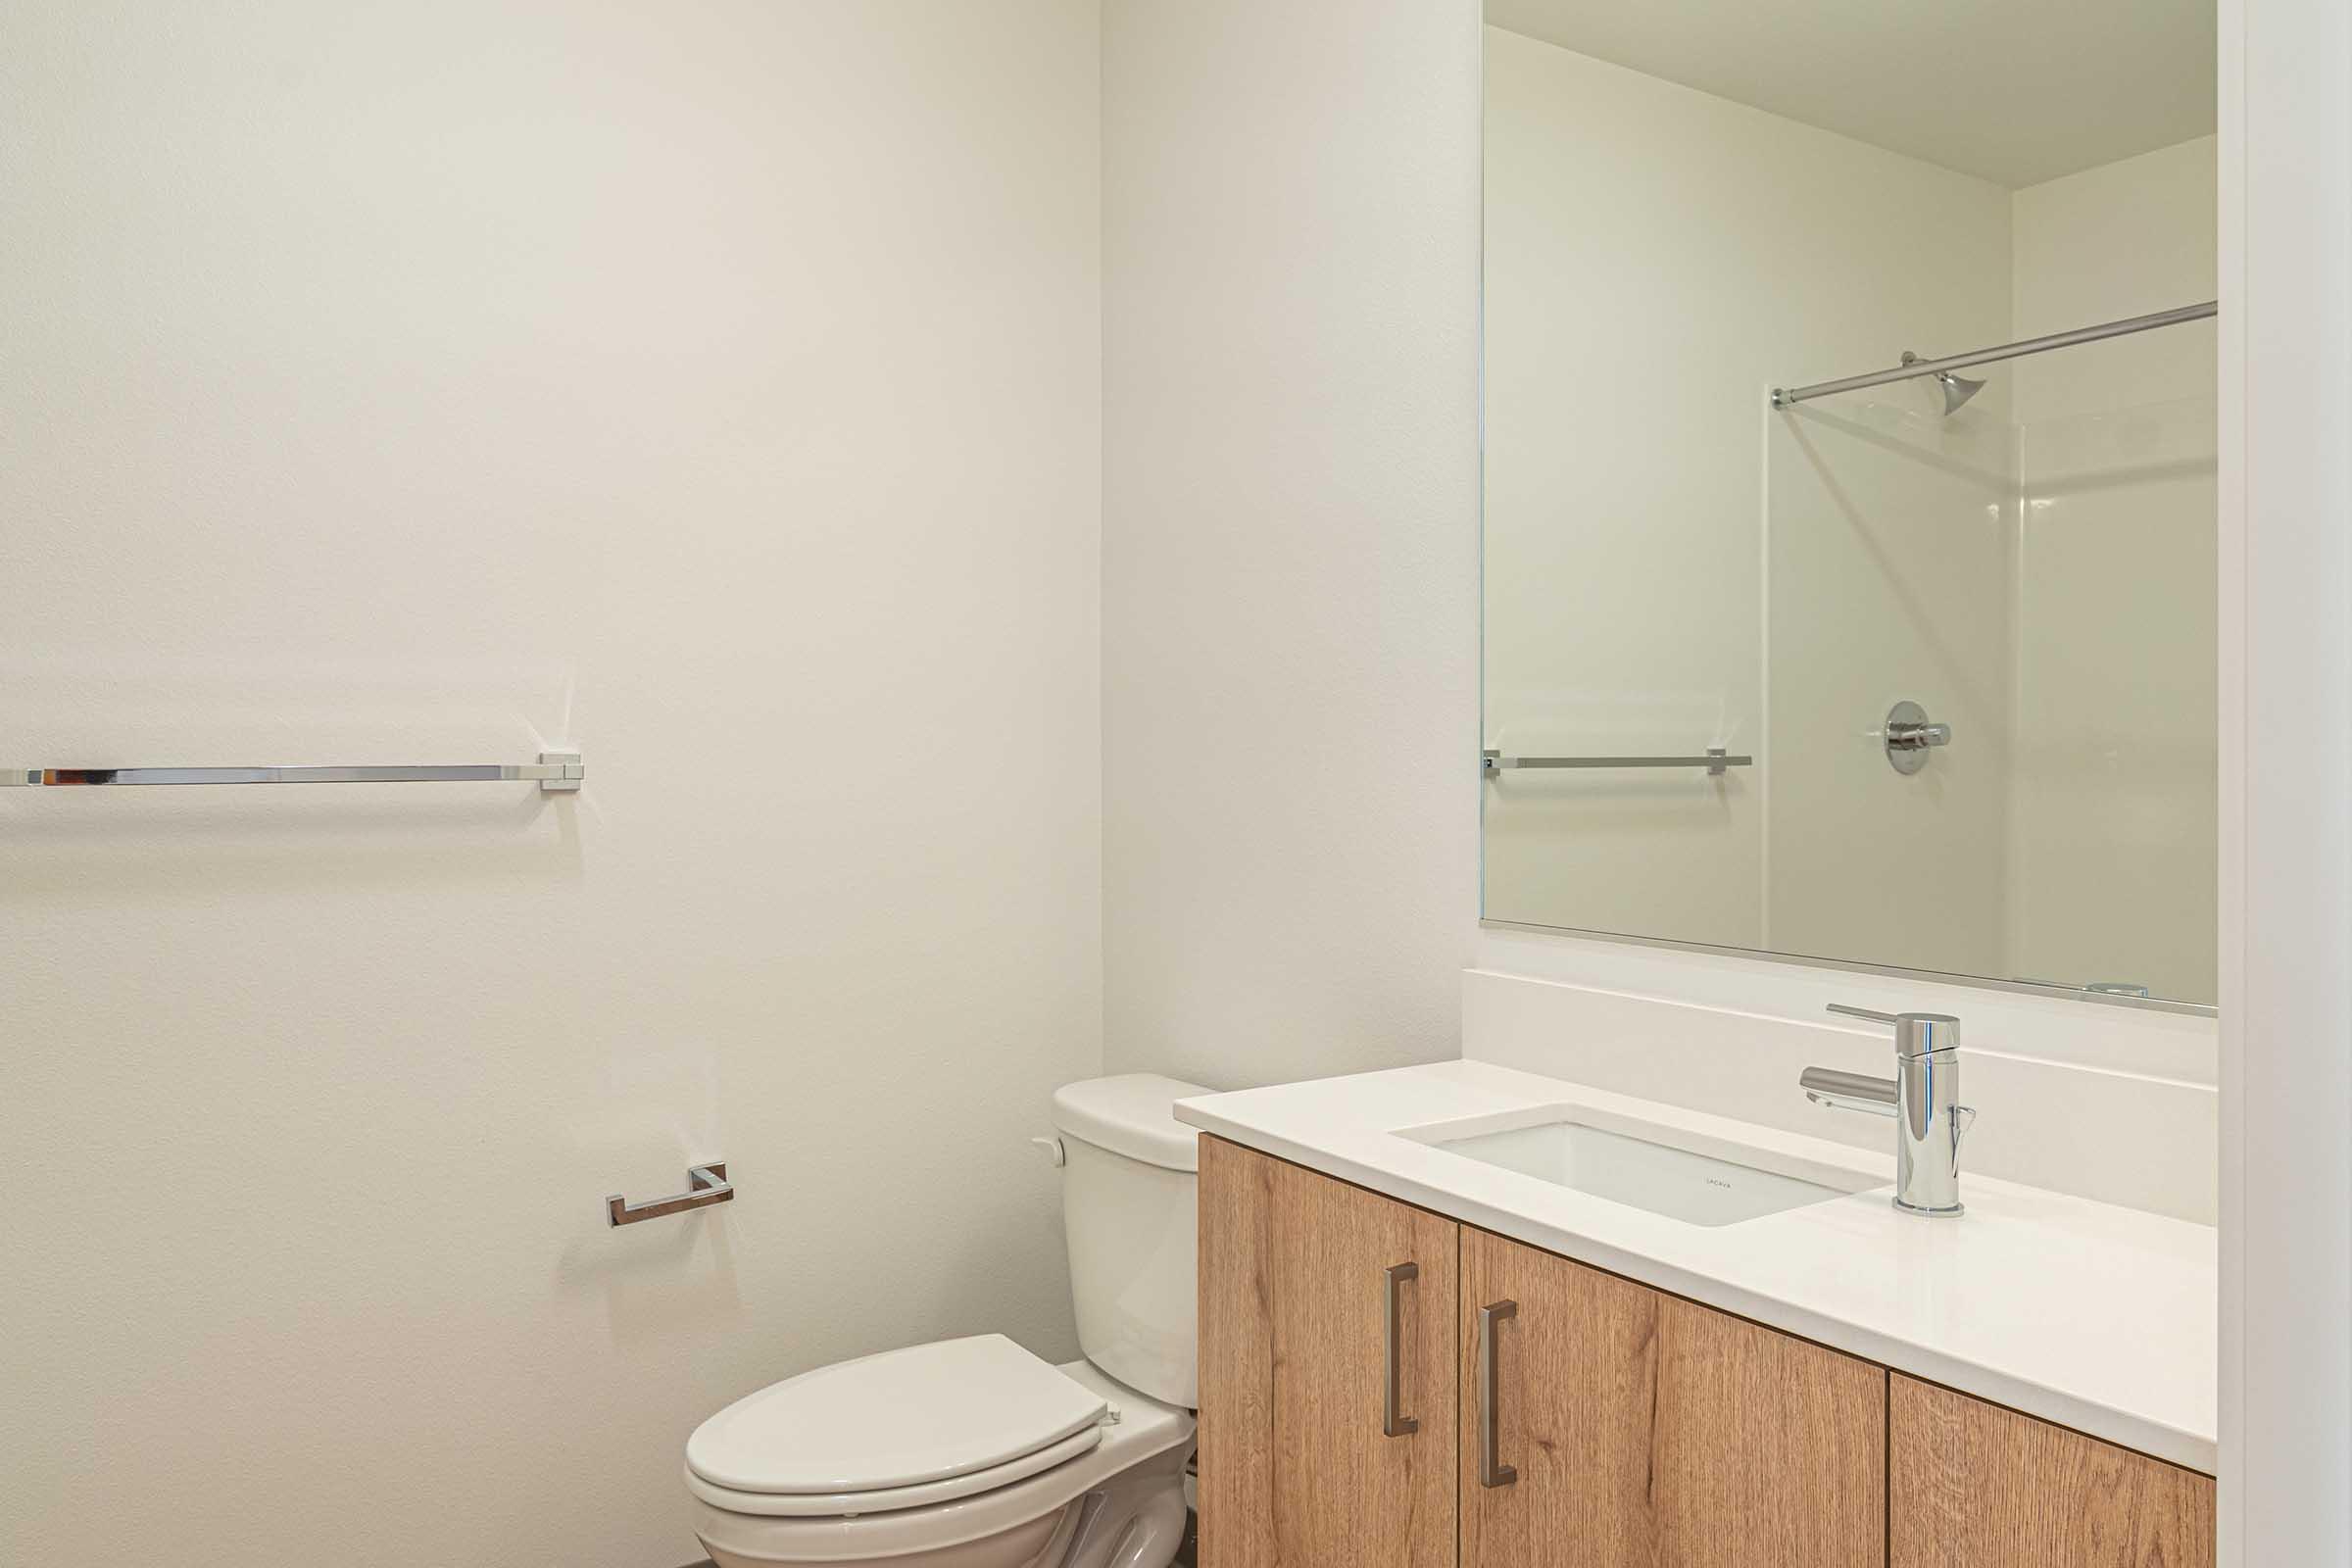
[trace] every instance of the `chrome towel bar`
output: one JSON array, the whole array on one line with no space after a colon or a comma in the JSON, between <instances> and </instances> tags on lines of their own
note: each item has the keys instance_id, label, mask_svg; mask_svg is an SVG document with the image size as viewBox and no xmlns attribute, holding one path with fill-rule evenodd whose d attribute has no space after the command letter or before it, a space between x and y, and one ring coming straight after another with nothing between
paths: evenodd
<instances>
[{"instance_id":1,"label":"chrome towel bar","mask_svg":"<svg viewBox=\"0 0 2352 1568\"><path fill-rule=\"evenodd\" d=\"M251 766L74 768L11 768L0 770L0 787L43 787L517 781L537 781L545 793L577 792L584 781L584 764L578 752L543 752L532 764L389 765L276 765Z\"/></svg>"},{"instance_id":2,"label":"chrome towel bar","mask_svg":"<svg viewBox=\"0 0 2352 1568\"><path fill-rule=\"evenodd\" d=\"M1754 765L1753 756L1729 754L1726 748L1710 747L1700 756L1513 757L1493 749L1482 752L1482 774L1491 775L1506 769L1574 769L1704 767L1710 775L1721 775L1730 767L1744 767Z\"/></svg>"},{"instance_id":3,"label":"chrome towel bar","mask_svg":"<svg viewBox=\"0 0 2352 1568\"><path fill-rule=\"evenodd\" d=\"M723 1160L692 1167L688 1174L690 1187L687 1193L633 1205L629 1204L621 1195L612 1195L607 1200L609 1227L617 1227L731 1201L736 1193L726 1179L727 1166Z\"/></svg>"}]
</instances>

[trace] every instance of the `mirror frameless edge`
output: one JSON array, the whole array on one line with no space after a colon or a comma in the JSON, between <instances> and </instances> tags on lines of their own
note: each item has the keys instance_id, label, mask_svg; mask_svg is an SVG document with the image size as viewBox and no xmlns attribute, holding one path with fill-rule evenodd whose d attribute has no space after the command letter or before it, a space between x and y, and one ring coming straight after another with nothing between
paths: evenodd
<instances>
[{"instance_id":1,"label":"mirror frameless edge","mask_svg":"<svg viewBox=\"0 0 2352 1568\"><path fill-rule=\"evenodd\" d=\"M1825 7L1669 0L1643 10L1492 0L1487 44L1484 918L1498 923L2203 1011L2214 1000L2216 839L2214 327L2209 318L1772 409L1766 392L2067 330L2215 293L2211 107L2179 90L2169 107L2067 140L2043 115L2032 148L1846 102L1821 74L1740 75L1740 29L1832 26ZM2152 51L2145 74L2210 79L2211 28ZM1984 14L1974 41L1936 33L1943 54L2016 50L2018 17ZM1891 28L1859 47L1885 69L1947 70ZM1674 27L1704 13L1714 44L1677 54ZM2038 68L2052 80L2114 65L2058 59Z\"/></svg>"}]
</instances>

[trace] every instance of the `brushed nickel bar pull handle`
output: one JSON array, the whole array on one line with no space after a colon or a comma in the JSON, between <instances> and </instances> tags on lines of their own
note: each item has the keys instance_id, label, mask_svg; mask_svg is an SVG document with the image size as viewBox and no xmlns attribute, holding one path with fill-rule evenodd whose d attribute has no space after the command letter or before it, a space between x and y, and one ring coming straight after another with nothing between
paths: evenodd
<instances>
[{"instance_id":1,"label":"brushed nickel bar pull handle","mask_svg":"<svg viewBox=\"0 0 2352 1568\"><path fill-rule=\"evenodd\" d=\"M1481 1407L1479 1480L1482 1487L1492 1489L1513 1484L1517 1478L1516 1468L1499 1461L1498 1324L1517 1316L1517 1302L1506 1299L1480 1308L1478 1316L1481 1345L1479 1398Z\"/></svg>"},{"instance_id":2,"label":"brushed nickel bar pull handle","mask_svg":"<svg viewBox=\"0 0 2352 1568\"><path fill-rule=\"evenodd\" d=\"M726 1179L726 1162L716 1161L691 1168L689 1172L690 1190L686 1193L634 1205L629 1204L621 1195L611 1195L608 1200L609 1226L617 1227L731 1201L736 1193Z\"/></svg>"},{"instance_id":3,"label":"brushed nickel bar pull handle","mask_svg":"<svg viewBox=\"0 0 2352 1568\"><path fill-rule=\"evenodd\" d=\"M1410 1261L1387 1267L1386 1272L1384 1328L1385 1342L1385 1366L1383 1419L1383 1436L1389 1438L1412 1435L1420 1429L1418 1419L1401 1413L1401 1346L1399 1286L1417 1280L1420 1272L1417 1263Z\"/></svg>"}]
</instances>

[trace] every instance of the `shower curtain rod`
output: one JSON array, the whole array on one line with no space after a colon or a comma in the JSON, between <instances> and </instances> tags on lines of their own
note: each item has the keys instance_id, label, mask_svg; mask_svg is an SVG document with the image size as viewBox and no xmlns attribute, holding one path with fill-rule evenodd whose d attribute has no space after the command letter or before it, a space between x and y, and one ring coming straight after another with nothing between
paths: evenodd
<instances>
[{"instance_id":1,"label":"shower curtain rod","mask_svg":"<svg viewBox=\"0 0 2352 1568\"><path fill-rule=\"evenodd\" d=\"M2217 316L2218 302L2208 302L2089 326L1931 361L1916 361L1884 370L1793 388L1773 388L1770 404L1780 410L1813 398L2031 355Z\"/></svg>"}]
</instances>

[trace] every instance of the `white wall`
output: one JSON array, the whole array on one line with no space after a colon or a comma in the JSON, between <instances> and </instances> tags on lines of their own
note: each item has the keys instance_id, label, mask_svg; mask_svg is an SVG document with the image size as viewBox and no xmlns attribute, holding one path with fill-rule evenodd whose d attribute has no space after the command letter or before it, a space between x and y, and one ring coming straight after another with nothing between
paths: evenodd
<instances>
[{"instance_id":1,"label":"white wall","mask_svg":"<svg viewBox=\"0 0 2352 1568\"><path fill-rule=\"evenodd\" d=\"M0 1561L662 1568L695 1557L676 1467L684 1435L730 1396L811 1363L943 1334L1002 1328L1049 1354L1072 1354L1054 1178L1024 1145L1054 1083L1098 1070L1098 15L1084 0L588 7L523 3L147 5L18 0L0 17L0 294L11 301L0 371L0 759L10 762L527 760L544 743L578 741L591 778L569 803L519 786L0 793L1 1178L12 1209L0 1281ZM719 1214L608 1231L602 1200L678 1191L688 1158L729 1157L743 1196ZM1225 781L1254 806L1278 772L1260 762ZM1412 291L1467 315L1434 264ZM1423 935L1421 964L1443 972L1460 943Z\"/></svg>"},{"instance_id":2,"label":"white wall","mask_svg":"<svg viewBox=\"0 0 2352 1568\"><path fill-rule=\"evenodd\" d=\"M1765 389L1890 362L1901 348L1997 340L2009 318L2009 194L1999 186L1495 27L1486 28L1486 744L1524 755L1764 751L1766 575L1774 591L1774 651L1792 673L1774 682L1773 752L1751 772L1504 771L1487 786L1485 912L1498 919L1651 934L1712 944L1843 952L1841 914L1889 930L1876 900L1841 896L1842 834L1892 799L1888 831L1931 834L1958 813L1956 859L1984 867L1978 896L1941 902L1941 923L1889 962L1911 962L1952 931L1996 930L1998 858L1984 861L1969 791L1906 786L1859 743L1896 696L1950 697L1949 649L1917 634L1919 584L1887 581L1907 565L1962 604L2001 592L2000 561L1958 563L1946 543L1970 524L1979 487L1960 483L1936 526L1919 527L1916 493L1937 468L1896 460L1891 475L1915 539L1854 514L1874 449L1844 436L1852 408L1769 416ZM1867 604L1886 606L1859 671L1850 640L1807 635L1850 628ZM1892 684L1903 654L1919 645L1927 686ZM1919 388L1897 387L1873 407L1925 409ZM1961 564L1977 565L1987 595L1954 592ZM1825 443L1844 470L1823 483ZM1964 640L1984 618L1953 616Z\"/></svg>"},{"instance_id":3,"label":"white wall","mask_svg":"<svg viewBox=\"0 0 2352 1568\"><path fill-rule=\"evenodd\" d=\"M2137 981L2163 996L2209 1003L2216 997L2217 721L2215 676L2215 324L2201 320L2018 362L2012 367L2025 493L2019 539L2016 781L2009 849L2008 972L2060 981ZM2016 192L2016 338L2026 338L2216 297L2216 141L2209 136Z\"/></svg>"},{"instance_id":4,"label":"white wall","mask_svg":"<svg viewBox=\"0 0 2352 1568\"><path fill-rule=\"evenodd\" d=\"M1224 1087L1454 1055L1457 984L1476 906L1479 49L1477 4L1349 0L1108 0L1104 8L1104 819L1106 1054L1112 1068L1156 1067Z\"/></svg>"},{"instance_id":5,"label":"white wall","mask_svg":"<svg viewBox=\"0 0 2352 1568\"><path fill-rule=\"evenodd\" d=\"M2352 707L2352 11L2335 0L2221 0L2221 412L2222 1015L2225 1021L2221 1161L2220 1529L2222 1568L2352 1562L2352 1235L2344 1221L2352 1197L2352 804L2335 782L2352 769L2352 733L2339 720Z\"/></svg>"}]
</instances>

